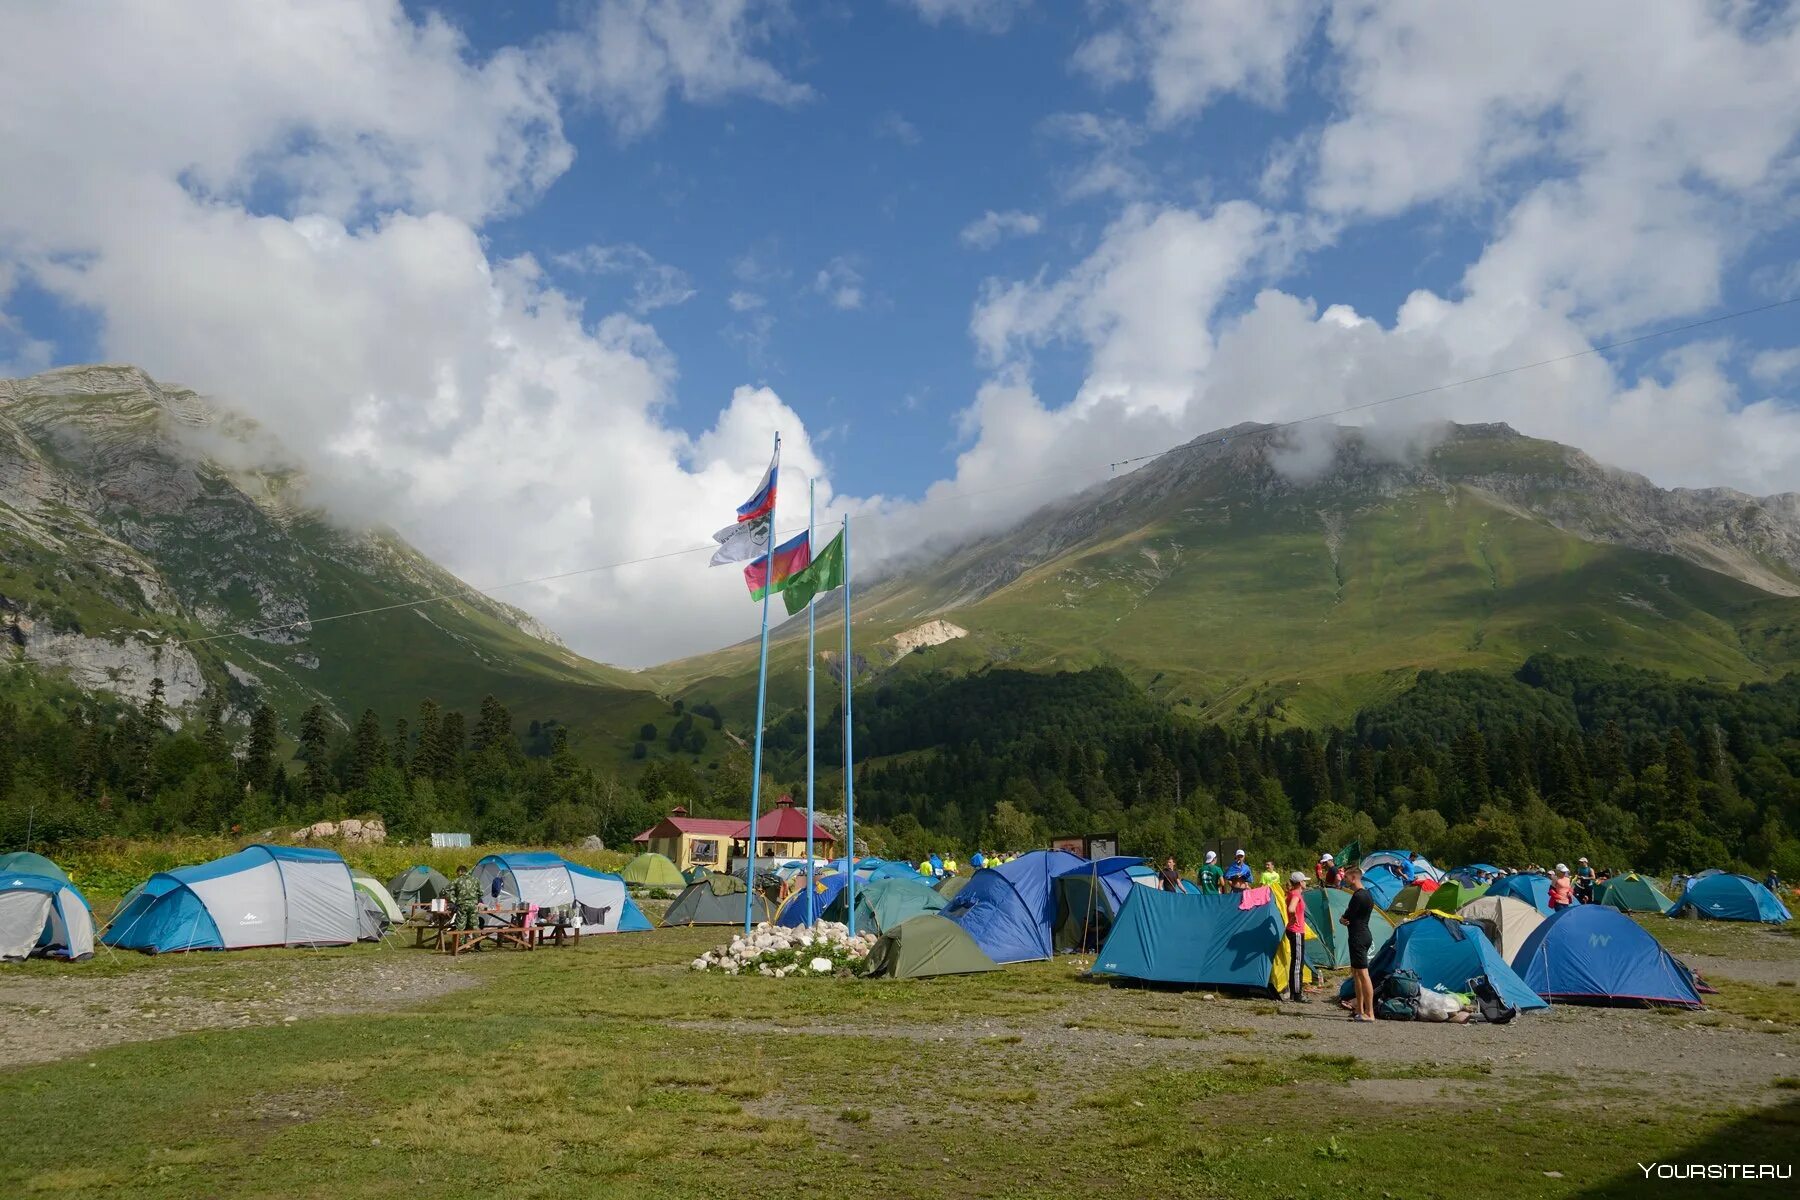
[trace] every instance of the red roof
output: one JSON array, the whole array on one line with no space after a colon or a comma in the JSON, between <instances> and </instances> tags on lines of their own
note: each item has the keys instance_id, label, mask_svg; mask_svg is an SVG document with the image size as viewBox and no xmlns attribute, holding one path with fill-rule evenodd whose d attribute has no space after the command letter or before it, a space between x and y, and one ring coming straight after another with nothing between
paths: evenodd
<instances>
[{"instance_id":1,"label":"red roof","mask_svg":"<svg viewBox=\"0 0 1800 1200\"><path fill-rule=\"evenodd\" d=\"M666 817L633 839L633 843L645 843L654 838L666 838L689 834L747 839L750 822L736 820L688 817L684 814ZM760 817L757 823L757 839L800 841L805 840L807 823L804 813L787 803L782 803ZM833 843L832 833L815 823L813 836L816 842Z\"/></svg>"},{"instance_id":2,"label":"red roof","mask_svg":"<svg viewBox=\"0 0 1800 1200\"><path fill-rule=\"evenodd\" d=\"M757 838L790 841L801 841L806 838L807 822L804 812L784 804L762 815L757 822ZM814 824L814 841L829 843L833 841L832 835L821 826ZM748 828L748 821L740 825L740 837Z\"/></svg>"},{"instance_id":3,"label":"red roof","mask_svg":"<svg viewBox=\"0 0 1800 1200\"><path fill-rule=\"evenodd\" d=\"M743 835L749 822L725 819L700 818L685 816L667 816L654 826L635 837L633 843L644 843L655 837L674 837L683 834L693 834L713 836L738 837Z\"/></svg>"}]
</instances>

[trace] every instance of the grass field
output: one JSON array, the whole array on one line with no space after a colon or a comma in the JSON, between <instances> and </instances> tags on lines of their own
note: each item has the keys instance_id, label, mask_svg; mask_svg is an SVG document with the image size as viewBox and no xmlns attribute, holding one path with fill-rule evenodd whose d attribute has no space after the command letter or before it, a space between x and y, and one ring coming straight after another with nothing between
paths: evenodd
<instances>
[{"instance_id":1,"label":"grass field","mask_svg":"<svg viewBox=\"0 0 1800 1200\"><path fill-rule=\"evenodd\" d=\"M1083 978L1078 959L1017 966L989 975L921 981L784 980L692 973L686 961L730 932L715 928L589 939L575 950L446 957L393 946L148 958L105 954L87 967L35 962L0 975L0 1026L44 1015L67 996L72 1021L111 1023L124 1005L152 1032L159 1013L216 1010L231 1026L69 1052L58 1061L0 1070L0 1124L26 1133L0 1149L0 1195L202 1196L701 1196L817 1192L837 1195L1022 1197L1114 1193L1225 1197L1354 1194L1457 1198L1641 1194L1637 1161L1791 1161L1800 1127L1800 996L1793 987L1728 983L1708 1014L1560 1008L1504 1026L1349 1025L1333 1007L1103 985ZM1766 933L1768 952L1800 974L1800 940ZM244 1008L289 993L313 996L305 1011ZM1733 949L1736 930L1699 950Z\"/></svg>"}]
</instances>

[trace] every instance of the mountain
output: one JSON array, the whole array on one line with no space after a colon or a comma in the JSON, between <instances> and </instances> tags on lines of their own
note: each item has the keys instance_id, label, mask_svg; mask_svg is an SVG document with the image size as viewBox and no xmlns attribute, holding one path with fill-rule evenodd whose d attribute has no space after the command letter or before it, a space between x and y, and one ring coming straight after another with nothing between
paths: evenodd
<instances>
[{"instance_id":1,"label":"mountain","mask_svg":"<svg viewBox=\"0 0 1800 1200\"><path fill-rule=\"evenodd\" d=\"M994 662L1040 670L1114 664L1156 696L1206 719L1312 725L1345 722L1366 705L1403 692L1422 668L1512 669L1535 653L1599 657L1675 674L1738 681L1767 679L1800 666L1800 496L1753 497L1725 489L1662 490L1640 476L1606 467L1575 448L1525 436L1504 425L1446 426L1395 451L1350 428L1298 432L1244 425L1207 435L1132 472L932 561L914 563L858 588L856 622L859 670L973 670ZM650 675L669 692L717 703L737 720L753 696L755 646L745 645L659 667ZM777 631L770 686L775 712L801 702L804 674L802 628L792 621ZM842 644L835 606L822 609L821 648L829 654Z\"/></svg>"},{"instance_id":2,"label":"mountain","mask_svg":"<svg viewBox=\"0 0 1800 1200\"><path fill-rule=\"evenodd\" d=\"M576 751L599 761L628 756L638 727L668 711L643 679L575 655L527 614L475 592L387 529L347 530L305 502L305 479L297 469L231 465L267 456L251 452L266 440L253 423L130 367L85 365L0 383L0 611L11 639L0 691L73 688L142 701L161 677L170 709L192 715L208 689L217 689L240 716L263 699L275 706L290 733L303 709L321 702L345 724L372 707L387 720L411 715L425 696L472 714L484 695L494 694L522 721L552 715L567 725ZM454 598L336 621L331 616L442 596Z\"/></svg>"}]
</instances>

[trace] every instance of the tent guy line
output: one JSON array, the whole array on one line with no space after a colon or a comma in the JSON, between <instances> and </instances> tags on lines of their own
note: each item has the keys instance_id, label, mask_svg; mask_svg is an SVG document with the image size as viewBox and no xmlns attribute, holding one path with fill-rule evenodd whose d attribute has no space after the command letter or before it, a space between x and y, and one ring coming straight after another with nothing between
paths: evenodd
<instances>
[{"instance_id":1,"label":"tent guy line","mask_svg":"<svg viewBox=\"0 0 1800 1200\"><path fill-rule=\"evenodd\" d=\"M1558 356L1280 422L1237 436L1237 440L1267 436L1305 424L1434 394L1603 353L1800 304L1800 294L1788 298L1642 334ZM185 646L311 627L322 623L477 597L487 598L491 593L718 550L715 542L703 545L481 587L467 585L464 590L360 610L314 617L292 622L176 640L163 640L160 645ZM1158 451L1104 464L1108 473L1182 452L1225 444L1234 438L1222 436L1181 443ZM942 491L933 498L970 499L1054 479L1068 479L1069 471L1060 471L970 491ZM773 542L804 530L798 526L771 536ZM864 521L878 522L894 518L870 514ZM1089 469L1098 473L1103 465L1096 463ZM21 667L28 659L10 664Z\"/></svg>"}]
</instances>

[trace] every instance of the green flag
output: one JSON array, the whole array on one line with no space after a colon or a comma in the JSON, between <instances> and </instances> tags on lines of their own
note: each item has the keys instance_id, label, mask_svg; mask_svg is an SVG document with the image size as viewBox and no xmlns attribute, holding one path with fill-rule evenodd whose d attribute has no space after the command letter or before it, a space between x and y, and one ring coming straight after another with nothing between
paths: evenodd
<instances>
[{"instance_id":1,"label":"green flag","mask_svg":"<svg viewBox=\"0 0 1800 1200\"><path fill-rule=\"evenodd\" d=\"M1335 861L1340 868L1358 864L1361 857L1360 839L1352 841L1337 852Z\"/></svg>"},{"instance_id":2,"label":"green flag","mask_svg":"<svg viewBox=\"0 0 1800 1200\"><path fill-rule=\"evenodd\" d=\"M813 557L809 566L789 577L781 594L788 613L792 615L802 611L815 595L840 587L844 581L844 558L843 535L841 533Z\"/></svg>"}]
</instances>

